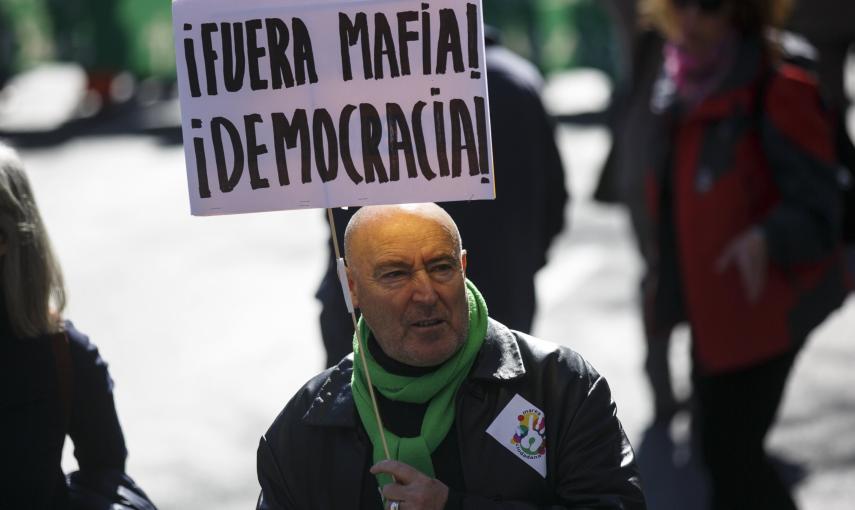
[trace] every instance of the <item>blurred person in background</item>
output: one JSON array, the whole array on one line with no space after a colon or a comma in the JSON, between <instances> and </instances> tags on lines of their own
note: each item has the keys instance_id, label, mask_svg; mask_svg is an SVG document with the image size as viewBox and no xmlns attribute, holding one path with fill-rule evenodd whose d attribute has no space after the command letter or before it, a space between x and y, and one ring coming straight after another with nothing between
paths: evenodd
<instances>
[{"instance_id":1,"label":"blurred person in background","mask_svg":"<svg viewBox=\"0 0 855 510\"><path fill-rule=\"evenodd\" d=\"M605 203L620 203L627 207L633 235L639 253L645 261L652 255L648 233L650 219L644 196L645 163L649 149L648 130L655 117L650 108L650 98L662 66L663 37L658 31L638 22L638 0L610 0L606 2L616 31L623 67L613 93L608 125L612 135L612 145L599 179L594 195L595 200ZM673 389L669 360L670 332L650 336L656 332L645 331L645 373L653 398L654 422L667 424L677 412L686 407L687 401L677 397ZM642 294L645 284L643 280L641 284Z\"/></svg>"},{"instance_id":2,"label":"blurred person in background","mask_svg":"<svg viewBox=\"0 0 855 510\"><path fill-rule=\"evenodd\" d=\"M0 144L0 416L0 509L154 509L145 495L124 472L127 450L115 408L110 374L95 345L62 316L66 296L60 266L54 254L21 161L10 147ZM79 469L66 480L61 468L62 451L66 435L71 436Z\"/></svg>"},{"instance_id":3,"label":"blurred person in background","mask_svg":"<svg viewBox=\"0 0 855 510\"><path fill-rule=\"evenodd\" d=\"M767 29L784 21L789 6L786 0L644 0L643 11L666 38L663 69L650 97L655 121L649 127L647 198L650 214L648 273L646 280L645 323L651 338L666 337L677 323L687 322L691 328L696 431L712 484L712 509L795 509L795 502L767 459L763 443L773 422L795 359L810 332L844 301L848 283L841 250L840 206L833 133L814 80L802 69L782 62L774 45L766 39Z\"/></svg>"},{"instance_id":4,"label":"blurred person in background","mask_svg":"<svg viewBox=\"0 0 855 510\"><path fill-rule=\"evenodd\" d=\"M564 170L555 139L554 123L541 101L542 77L532 64L501 45L499 33L488 27L485 31L485 50L496 194L496 200L440 203L454 219L467 242L469 257L473 262L470 277L479 283L480 291L490 303L490 315L510 328L527 333L531 331L536 305L534 276L546 264L548 248L565 226L565 211L569 196L566 186ZM326 366L333 366L352 350L351 341L354 330L351 317L345 306L330 238L328 266L316 295L321 303L320 327L327 356ZM344 227L359 208L333 210L339 245L343 246Z\"/></svg>"},{"instance_id":5,"label":"blurred person in background","mask_svg":"<svg viewBox=\"0 0 855 510\"><path fill-rule=\"evenodd\" d=\"M645 154L648 149L646 132L654 114L650 108L650 99L662 62L663 36L648 24L638 22L638 0L608 0L606 4L613 20L623 65L613 98L609 123L613 135L612 148L603 169L595 194L597 201L624 204L628 209L639 252L646 259L651 248L644 234L648 229L649 216L644 199L643 184ZM843 186L844 210L842 232L847 248L850 274L855 274L855 179L852 172L855 167L855 148L847 131L846 116L851 102L845 90L844 70L847 56L855 41L855 3L835 0L799 0L789 18L787 29L804 36L810 43L810 48L800 45L786 48L782 57L816 71L824 102L831 116L837 156L841 164L837 174ZM655 421L665 422L686 405L685 401L676 399L672 386L668 357L670 334L647 339L645 370L653 394ZM795 42L799 40L785 37L783 42Z\"/></svg>"}]
</instances>

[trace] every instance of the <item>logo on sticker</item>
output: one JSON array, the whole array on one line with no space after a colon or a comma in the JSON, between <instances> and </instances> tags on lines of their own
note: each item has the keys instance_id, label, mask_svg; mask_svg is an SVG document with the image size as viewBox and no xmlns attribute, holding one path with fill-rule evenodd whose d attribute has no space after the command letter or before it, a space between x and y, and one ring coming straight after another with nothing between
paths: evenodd
<instances>
[{"instance_id":1,"label":"logo on sticker","mask_svg":"<svg viewBox=\"0 0 855 510\"><path fill-rule=\"evenodd\" d=\"M489 426L485 431L505 449L536 472L542 477L547 478L547 454L545 413L535 405L516 393Z\"/></svg>"},{"instance_id":2,"label":"logo on sticker","mask_svg":"<svg viewBox=\"0 0 855 510\"><path fill-rule=\"evenodd\" d=\"M517 416L518 423L511 441L519 455L532 460L541 458L546 452L545 427L545 420L542 412L537 409L527 409Z\"/></svg>"}]
</instances>

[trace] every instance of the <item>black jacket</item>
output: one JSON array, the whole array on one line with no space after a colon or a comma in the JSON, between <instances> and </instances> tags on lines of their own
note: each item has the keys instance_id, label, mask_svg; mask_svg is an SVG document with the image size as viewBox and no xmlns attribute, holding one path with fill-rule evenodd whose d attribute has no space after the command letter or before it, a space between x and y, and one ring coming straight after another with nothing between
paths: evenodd
<instances>
[{"instance_id":1,"label":"black jacket","mask_svg":"<svg viewBox=\"0 0 855 510\"><path fill-rule=\"evenodd\" d=\"M486 338L472 371L457 393L455 422L466 489L464 509L526 509L533 508L604 509L645 509L645 504L633 452L622 428L606 381L578 353L511 330L490 319ZM258 474L261 490L257 509L353 509L360 500L364 467L370 454L370 443L357 417L350 387L353 360L351 355L312 379L294 396L261 439L258 450ZM516 394L541 409L546 418L547 476L543 478L485 431Z\"/></svg>"},{"instance_id":2,"label":"black jacket","mask_svg":"<svg viewBox=\"0 0 855 510\"><path fill-rule=\"evenodd\" d=\"M113 398L113 382L96 346L84 335L75 329L71 322L65 322L65 338L60 338L61 344L57 347L52 336L23 339L13 337L7 324L0 324L0 453L0 509L62 509L68 507L68 493L60 463L66 433L73 439L75 456L81 472L88 473L106 470L123 471L127 453Z\"/></svg>"}]
</instances>

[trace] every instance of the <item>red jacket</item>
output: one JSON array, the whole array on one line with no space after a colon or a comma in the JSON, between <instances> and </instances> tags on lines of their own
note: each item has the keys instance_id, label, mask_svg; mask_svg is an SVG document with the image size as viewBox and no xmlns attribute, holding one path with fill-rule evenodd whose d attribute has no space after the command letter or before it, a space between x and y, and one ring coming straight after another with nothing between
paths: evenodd
<instances>
[{"instance_id":1,"label":"red jacket","mask_svg":"<svg viewBox=\"0 0 855 510\"><path fill-rule=\"evenodd\" d=\"M692 330L695 358L702 372L715 373L746 367L798 348L812 329L844 301L848 287L839 242L839 193L836 182L833 137L812 78L800 68L784 65L776 69L764 66L758 45L745 44L731 75L720 89L690 111L681 113L673 106L664 108L661 118L667 131L656 134L663 146L650 167L647 196L655 226L653 245L658 247L651 259L646 314L649 329L666 331L676 323L686 319ZM735 264L719 273L715 264L731 240L756 225L762 228L767 241L769 261L765 288L756 303L749 303ZM653 102L665 105L662 95Z\"/></svg>"}]
</instances>

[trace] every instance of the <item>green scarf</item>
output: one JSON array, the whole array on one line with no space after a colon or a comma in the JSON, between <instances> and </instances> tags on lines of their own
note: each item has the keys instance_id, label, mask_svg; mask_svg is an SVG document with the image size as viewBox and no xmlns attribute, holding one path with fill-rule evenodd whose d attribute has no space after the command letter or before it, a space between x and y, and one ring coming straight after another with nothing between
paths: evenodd
<instances>
[{"instance_id":1,"label":"green scarf","mask_svg":"<svg viewBox=\"0 0 855 510\"><path fill-rule=\"evenodd\" d=\"M431 454L446 436L454 420L454 396L470 370L486 336L488 314L485 301L473 283L466 279L466 290L469 312L469 326L467 340L461 349L435 371L418 377L401 376L389 373L380 366L367 348L365 354L374 387L390 400L414 403L429 403L422 423L420 436L402 439L385 428L385 435L392 459L407 463L428 476L434 476ZM355 355L352 379L352 391L357 410L366 431L373 445L373 463L386 459L359 354L359 342L354 334L353 346ZM360 318L358 325L360 335L367 340L370 333L364 319ZM381 486L393 482L390 476L381 474L377 477Z\"/></svg>"}]
</instances>

